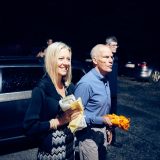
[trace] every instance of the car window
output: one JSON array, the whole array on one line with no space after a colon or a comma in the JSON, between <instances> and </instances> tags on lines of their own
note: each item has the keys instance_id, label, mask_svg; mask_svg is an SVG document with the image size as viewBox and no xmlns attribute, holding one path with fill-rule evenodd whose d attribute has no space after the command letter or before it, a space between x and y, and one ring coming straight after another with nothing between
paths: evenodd
<instances>
[{"instance_id":1,"label":"car window","mask_svg":"<svg viewBox=\"0 0 160 160\"><path fill-rule=\"evenodd\" d=\"M33 89L33 88L37 83L43 75L43 67L12 67L10 68L4 68L0 70L2 70L1 77L1 88L0 93L4 93L15 92L29 90Z\"/></svg>"},{"instance_id":2,"label":"car window","mask_svg":"<svg viewBox=\"0 0 160 160\"><path fill-rule=\"evenodd\" d=\"M42 77L44 73L44 69L43 66L22 66L15 66L13 67L5 67L0 69L0 93L4 93L17 92L22 91L31 90L35 87L38 82ZM77 67L73 66L72 73L72 81L75 85L85 73L85 69L84 71L83 67Z\"/></svg>"}]
</instances>

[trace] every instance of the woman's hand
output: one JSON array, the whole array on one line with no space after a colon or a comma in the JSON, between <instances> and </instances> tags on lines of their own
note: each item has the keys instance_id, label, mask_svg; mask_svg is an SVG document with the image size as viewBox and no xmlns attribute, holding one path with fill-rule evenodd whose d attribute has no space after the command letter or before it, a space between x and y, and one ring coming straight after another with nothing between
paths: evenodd
<instances>
[{"instance_id":1,"label":"woman's hand","mask_svg":"<svg viewBox=\"0 0 160 160\"><path fill-rule=\"evenodd\" d=\"M64 124L68 123L79 116L80 112L78 109L73 110L71 109L67 109L69 110L65 111L63 115L59 118L58 119L60 123L60 125L64 125Z\"/></svg>"},{"instance_id":2,"label":"woman's hand","mask_svg":"<svg viewBox=\"0 0 160 160\"><path fill-rule=\"evenodd\" d=\"M70 119L71 117L70 121L74 120L75 119L79 116L81 112L77 109L73 110L71 112Z\"/></svg>"},{"instance_id":3,"label":"woman's hand","mask_svg":"<svg viewBox=\"0 0 160 160\"><path fill-rule=\"evenodd\" d=\"M52 119L49 121L50 125L50 129L57 129L57 126L59 126L59 121L56 117L56 119Z\"/></svg>"}]
</instances>

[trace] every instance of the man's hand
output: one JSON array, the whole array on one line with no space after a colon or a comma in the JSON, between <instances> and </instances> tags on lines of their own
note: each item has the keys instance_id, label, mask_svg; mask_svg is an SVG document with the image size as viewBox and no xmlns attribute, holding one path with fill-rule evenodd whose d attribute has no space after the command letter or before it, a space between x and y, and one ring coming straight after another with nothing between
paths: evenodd
<instances>
[{"instance_id":1,"label":"man's hand","mask_svg":"<svg viewBox=\"0 0 160 160\"><path fill-rule=\"evenodd\" d=\"M111 130L106 130L107 140L108 144L111 144L113 136L113 135Z\"/></svg>"},{"instance_id":2,"label":"man's hand","mask_svg":"<svg viewBox=\"0 0 160 160\"><path fill-rule=\"evenodd\" d=\"M112 126L111 120L106 116L104 116L103 119L104 123L110 127Z\"/></svg>"}]
</instances>

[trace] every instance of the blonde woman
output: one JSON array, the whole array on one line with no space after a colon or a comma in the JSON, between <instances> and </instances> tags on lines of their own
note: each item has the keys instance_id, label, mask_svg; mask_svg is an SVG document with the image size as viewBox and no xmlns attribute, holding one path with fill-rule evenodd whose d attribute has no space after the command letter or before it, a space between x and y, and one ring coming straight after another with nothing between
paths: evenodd
<instances>
[{"instance_id":1,"label":"blonde woman","mask_svg":"<svg viewBox=\"0 0 160 160\"><path fill-rule=\"evenodd\" d=\"M59 100L64 97L73 93L74 87L71 81L71 48L65 44L61 42L56 42L48 46L46 53L45 60L45 67L46 73L41 80L37 86L33 89L32 93L32 97L30 105L26 113L24 121L24 127L26 134L30 136L39 138L39 145L37 157L38 160L61 160L74 159L74 150L73 146L74 138L72 133L67 127L68 123L79 115L79 111L75 110L67 110L65 113L61 111L59 104Z\"/></svg>"}]
</instances>

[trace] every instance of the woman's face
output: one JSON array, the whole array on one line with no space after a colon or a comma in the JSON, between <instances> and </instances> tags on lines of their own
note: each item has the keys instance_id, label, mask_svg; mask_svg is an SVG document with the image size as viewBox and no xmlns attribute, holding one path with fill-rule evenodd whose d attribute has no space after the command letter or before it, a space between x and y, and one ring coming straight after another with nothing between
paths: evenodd
<instances>
[{"instance_id":1,"label":"woman's face","mask_svg":"<svg viewBox=\"0 0 160 160\"><path fill-rule=\"evenodd\" d=\"M58 56L57 63L57 72L59 76L63 76L67 75L67 73L71 65L71 54L68 49L62 49L59 54Z\"/></svg>"}]
</instances>

